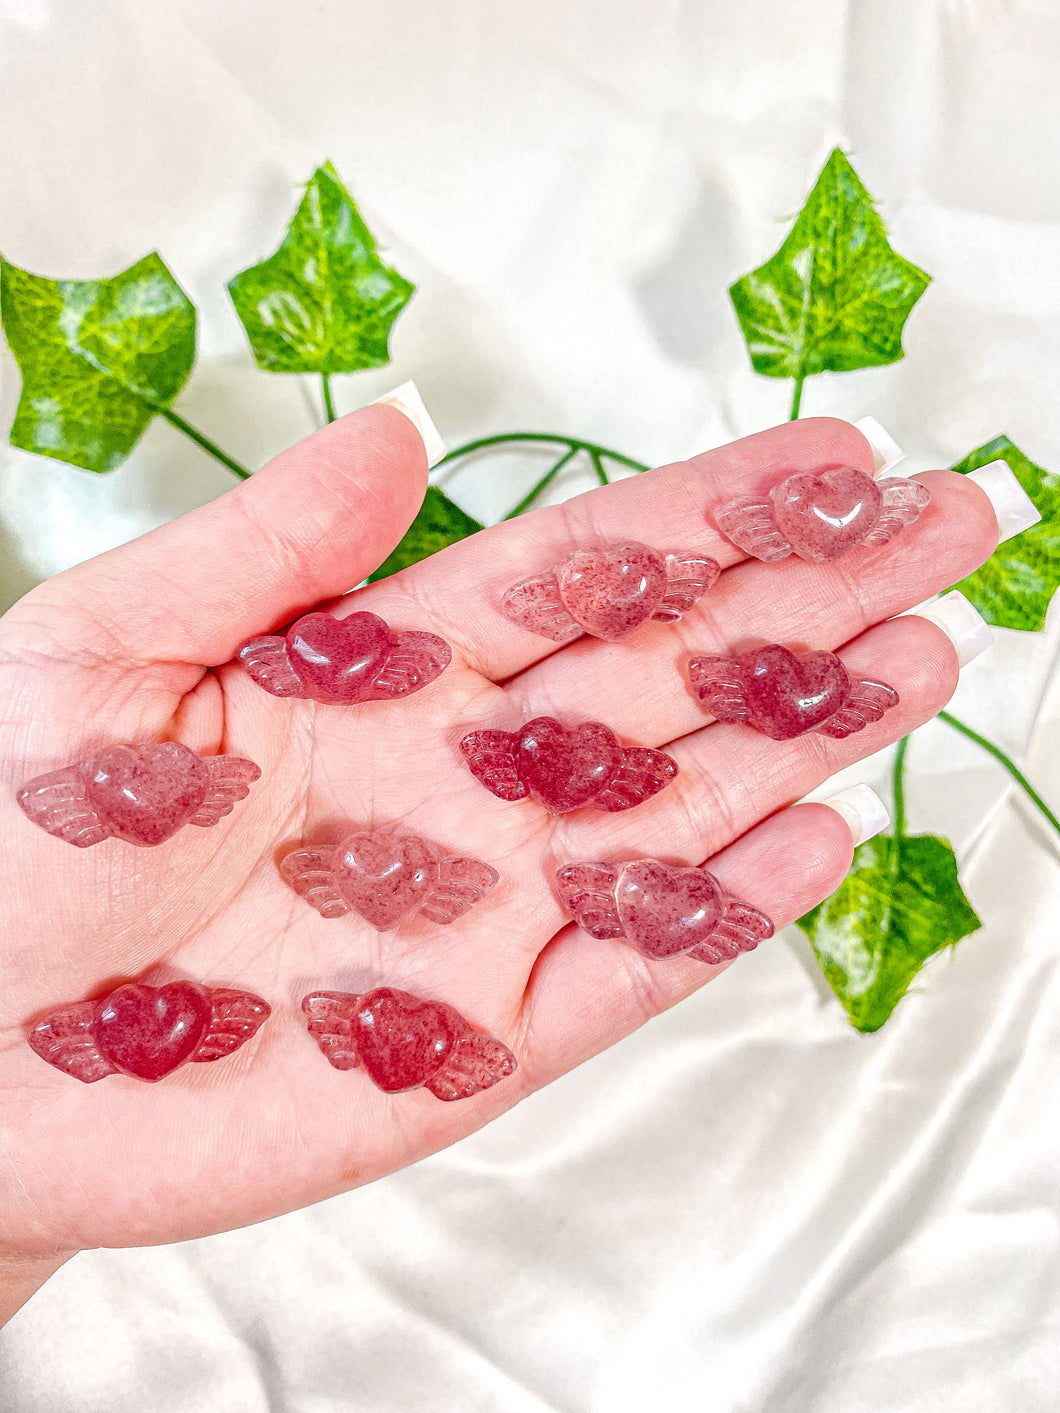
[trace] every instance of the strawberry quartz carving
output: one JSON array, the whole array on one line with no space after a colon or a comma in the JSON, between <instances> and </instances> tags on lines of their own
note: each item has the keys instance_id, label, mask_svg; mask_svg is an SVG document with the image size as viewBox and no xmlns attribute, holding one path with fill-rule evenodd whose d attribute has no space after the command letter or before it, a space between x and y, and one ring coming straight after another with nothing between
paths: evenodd
<instances>
[{"instance_id":1,"label":"strawberry quartz carving","mask_svg":"<svg viewBox=\"0 0 1060 1413\"><path fill-rule=\"evenodd\" d=\"M468 733L459 745L471 772L486 788L503 800L514 801L532 797L552 813L563 813L584 806L611 812L630 809L656 794L679 773L674 759L654 749L623 746L614 732L600 722L588 722L568 728L551 717L534 718L518 731L485 730Z\"/></svg>"},{"instance_id":2,"label":"strawberry quartz carving","mask_svg":"<svg viewBox=\"0 0 1060 1413\"><path fill-rule=\"evenodd\" d=\"M514 1072L517 1066L514 1055L503 1044L470 1025L453 1007L386 986L361 994L320 991L306 996L301 1003L309 1031L332 1066L343 1071L362 1066L378 1088L391 1093L424 1087L442 1101L463 1099L490 1087Z\"/></svg>"},{"instance_id":3,"label":"strawberry quartz carving","mask_svg":"<svg viewBox=\"0 0 1060 1413\"><path fill-rule=\"evenodd\" d=\"M717 964L752 949L773 934L774 926L765 914L727 893L717 879L703 867L675 867L650 858L624 864L604 862L570 864L557 871L557 883L562 901L577 925L596 939L622 938L650 959L662 959L686 954L709 964Z\"/></svg>"},{"instance_id":4,"label":"strawberry quartz carving","mask_svg":"<svg viewBox=\"0 0 1060 1413\"><path fill-rule=\"evenodd\" d=\"M114 837L144 848L161 844L186 824L210 828L231 812L235 803L248 795L250 785L262 774L255 762L235 756L202 757L179 743L115 745L81 762L30 780L17 794L17 802L31 820L52 835L83 849Z\"/></svg>"},{"instance_id":5,"label":"strawberry quartz carving","mask_svg":"<svg viewBox=\"0 0 1060 1413\"><path fill-rule=\"evenodd\" d=\"M375 614L359 611L339 620L319 611L300 618L283 636L267 635L250 640L240 649L238 660L256 683L275 696L309 699L328 704L347 704L405 697L430 684L451 662L451 649L443 639L431 633L393 630Z\"/></svg>"},{"instance_id":6,"label":"strawberry quartz carving","mask_svg":"<svg viewBox=\"0 0 1060 1413\"><path fill-rule=\"evenodd\" d=\"M440 846L420 836L388 827L354 833L340 843L299 849L285 856L279 870L294 890L327 919L355 911L381 932L394 928L416 912L442 925L452 923L485 897L497 883L500 875L486 864L470 858L450 857Z\"/></svg>"},{"instance_id":7,"label":"strawberry quartz carving","mask_svg":"<svg viewBox=\"0 0 1060 1413\"><path fill-rule=\"evenodd\" d=\"M877 482L857 468L842 466L816 474L793 474L782 481L763 497L742 497L720 507L714 512L715 522L724 535L745 552L768 563L793 554L814 564L840 558L858 545L883 546L919 517L930 501L930 492L919 481L891 476Z\"/></svg>"},{"instance_id":8,"label":"strawberry quartz carving","mask_svg":"<svg viewBox=\"0 0 1060 1413\"><path fill-rule=\"evenodd\" d=\"M620 641L649 619L670 623L678 621L712 587L721 570L716 560L693 552L661 553L640 543L598 545L574 552L548 572L519 582L504 595L501 612L519 625L559 643L569 642L584 633L608 641Z\"/></svg>"},{"instance_id":9,"label":"strawberry quartz carving","mask_svg":"<svg viewBox=\"0 0 1060 1413\"><path fill-rule=\"evenodd\" d=\"M743 722L775 740L789 740L811 731L842 739L881 719L884 713L898 704L898 693L887 684L870 679L852 678L837 655L826 651L797 653L774 643L733 658L702 656L691 658L687 667L695 695L719 722Z\"/></svg>"},{"instance_id":10,"label":"strawberry quartz carving","mask_svg":"<svg viewBox=\"0 0 1060 1413\"><path fill-rule=\"evenodd\" d=\"M113 1074L122 1073L147 1082L156 1082L188 1062L208 1062L227 1057L249 1040L269 1016L271 1007L258 996L239 990L209 988L186 980L158 987L141 984L122 985L99 1000L60 1006L34 1025L27 1042L43 1060L86 1084Z\"/></svg>"}]
</instances>

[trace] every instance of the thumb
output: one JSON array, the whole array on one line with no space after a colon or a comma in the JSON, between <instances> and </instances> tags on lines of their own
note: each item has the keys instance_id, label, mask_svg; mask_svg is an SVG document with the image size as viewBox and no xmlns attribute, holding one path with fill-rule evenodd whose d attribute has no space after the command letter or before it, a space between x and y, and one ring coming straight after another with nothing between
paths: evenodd
<instances>
[{"instance_id":1,"label":"thumb","mask_svg":"<svg viewBox=\"0 0 1060 1413\"><path fill-rule=\"evenodd\" d=\"M72 650L134 660L218 665L230 659L243 640L287 622L309 606L344 593L372 573L396 545L421 505L427 484L427 452L416 423L393 406L374 403L327 426L275 458L245 482L211 502L135 540L66 571L30 593L12 609L8 618L38 625L46 609L50 640Z\"/></svg>"}]
</instances>

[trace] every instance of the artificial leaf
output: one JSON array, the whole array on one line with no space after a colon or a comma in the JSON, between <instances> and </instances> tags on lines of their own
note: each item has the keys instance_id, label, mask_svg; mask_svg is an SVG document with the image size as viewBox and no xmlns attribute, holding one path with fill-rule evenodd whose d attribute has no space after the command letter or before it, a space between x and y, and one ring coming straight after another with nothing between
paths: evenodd
<instances>
[{"instance_id":1,"label":"artificial leaf","mask_svg":"<svg viewBox=\"0 0 1060 1413\"><path fill-rule=\"evenodd\" d=\"M379 568L369 577L373 580L382 579L482 529L482 525L458 507L436 487L429 487L419 512L400 543Z\"/></svg>"},{"instance_id":2,"label":"artificial leaf","mask_svg":"<svg viewBox=\"0 0 1060 1413\"><path fill-rule=\"evenodd\" d=\"M267 371L337 373L382 366L389 362L388 339L393 322L414 292L414 286L380 260L373 238L330 162L315 171L279 248L270 258L241 272L229 282L228 289L259 366Z\"/></svg>"},{"instance_id":3,"label":"artificial leaf","mask_svg":"<svg viewBox=\"0 0 1060 1413\"><path fill-rule=\"evenodd\" d=\"M1043 628L1047 609L1060 581L1060 476L1033 463L1007 436L1000 436L974 450L952 468L964 474L997 460L1005 460L1043 516L1040 522L999 546L988 562L957 586L992 625L1037 632Z\"/></svg>"},{"instance_id":4,"label":"artificial leaf","mask_svg":"<svg viewBox=\"0 0 1060 1413\"><path fill-rule=\"evenodd\" d=\"M834 149L782 246L770 260L733 284L729 292L756 371L769 376L799 379L828 370L843 371L891 363L903 357L901 335L907 316L930 282L929 276L893 251L872 200L846 157Z\"/></svg>"},{"instance_id":5,"label":"artificial leaf","mask_svg":"<svg viewBox=\"0 0 1060 1413\"><path fill-rule=\"evenodd\" d=\"M857 847L851 871L836 893L797 921L810 940L825 975L856 1029L867 1033L881 1028L926 960L982 926L960 886L953 849L946 839L929 835L879 836Z\"/></svg>"},{"instance_id":6,"label":"artificial leaf","mask_svg":"<svg viewBox=\"0 0 1060 1413\"><path fill-rule=\"evenodd\" d=\"M22 371L22 392L9 439L14 446L98 472L112 471L126 458L154 415L169 407L186 380L195 359L196 310L158 254L153 252L111 279L77 281L47 279L0 260L0 313L9 345Z\"/></svg>"}]
</instances>

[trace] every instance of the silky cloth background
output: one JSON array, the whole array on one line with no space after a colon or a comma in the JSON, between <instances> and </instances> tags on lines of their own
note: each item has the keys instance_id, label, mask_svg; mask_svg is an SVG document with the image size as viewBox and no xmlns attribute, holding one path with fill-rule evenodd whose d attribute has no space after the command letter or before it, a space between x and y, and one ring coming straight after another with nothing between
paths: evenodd
<instances>
[{"instance_id":1,"label":"silky cloth background","mask_svg":"<svg viewBox=\"0 0 1060 1413\"><path fill-rule=\"evenodd\" d=\"M257 373L222 287L231 274L272 250L312 168L331 157L399 269L420 286L395 333L391 368L336 382L338 406L347 410L414 376L449 443L511 427L569 430L656 462L683 456L783 419L791 387L751 373L725 286L772 253L832 144L842 143L880 204L897 248L936 279L909 322L903 364L809 382L803 412L878 416L910 453L909 470L948 463L1003 430L1040 463L1059 467L1060 307L1060 27L1053 0L594 0L221 3L208 0L0 0L0 243L9 260L55 276L110 274L157 246L201 310L200 360L179 409L242 460L255 465L309 430L320 411L313 381ZM55 1276L3 1335L3 1405L11 1413L264 1413L631 1413L649 1408L675 1413L1052 1413L1057 1397L1060 1015L1057 844L976 749L933 724L910 750L909 827L952 836L983 931L933 963L882 1034L858 1037L812 979L798 935L759 949L700 994L457 1147L363 1190L248 1230L169 1248L83 1254ZM224 491L229 473L157 421L125 467L102 478L4 448L0 455L3 597ZM965 672L954 710L1018 754L1047 797L1060 801L1058 623L1042 637L1009 633ZM544 466L513 455L446 477L451 495L484 520L507 511ZM14 412L18 374L6 361L2 414ZM850 773L886 788L886 757ZM575 469L556 495L589 484Z\"/></svg>"}]
</instances>

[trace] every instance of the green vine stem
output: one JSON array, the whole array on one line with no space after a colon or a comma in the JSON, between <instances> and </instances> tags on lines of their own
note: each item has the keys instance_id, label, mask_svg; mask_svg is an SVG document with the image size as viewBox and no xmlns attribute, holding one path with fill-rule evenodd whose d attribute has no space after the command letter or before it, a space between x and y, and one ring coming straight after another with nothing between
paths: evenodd
<instances>
[{"instance_id":1,"label":"green vine stem","mask_svg":"<svg viewBox=\"0 0 1060 1413\"><path fill-rule=\"evenodd\" d=\"M573 447L567 450L540 479L521 501L503 519L508 520L513 519L528 509L537 497L572 459L580 449Z\"/></svg>"},{"instance_id":2,"label":"green vine stem","mask_svg":"<svg viewBox=\"0 0 1060 1413\"><path fill-rule=\"evenodd\" d=\"M789 416L789 420L795 420L799 418L804 383L805 381L805 375L801 375L794 380L792 400Z\"/></svg>"},{"instance_id":3,"label":"green vine stem","mask_svg":"<svg viewBox=\"0 0 1060 1413\"><path fill-rule=\"evenodd\" d=\"M1060 821L1012 760L1001 748L946 711L941 711L938 716L949 726L975 743L998 762L1021 788L1058 835L1060 835Z\"/></svg>"},{"instance_id":4,"label":"green vine stem","mask_svg":"<svg viewBox=\"0 0 1060 1413\"><path fill-rule=\"evenodd\" d=\"M323 401L326 420L329 424L336 420L336 414L332 397L330 375L326 372L321 372L321 377Z\"/></svg>"},{"instance_id":5,"label":"green vine stem","mask_svg":"<svg viewBox=\"0 0 1060 1413\"><path fill-rule=\"evenodd\" d=\"M893 809L893 834L896 841L900 841L905 835L904 771L906 754L911 737L907 736L899 741L894 759L892 779Z\"/></svg>"},{"instance_id":6,"label":"green vine stem","mask_svg":"<svg viewBox=\"0 0 1060 1413\"><path fill-rule=\"evenodd\" d=\"M611 449L582 439L558 434L527 432L515 432L498 434L473 440L447 453L437 465L437 469L482 449L512 443L533 443L566 447L565 451L516 506L503 519L512 519L527 510L541 493L570 461L580 452L587 453L594 472L601 485L610 485L610 479L603 463L608 460L637 472L643 472L649 469L647 465Z\"/></svg>"},{"instance_id":7,"label":"green vine stem","mask_svg":"<svg viewBox=\"0 0 1060 1413\"><path fill-rule=\"evenodd\" d=\"M438 463L439 467L486 447L512 442L536 442L545 444L562 445L574 451L583 450L604 460L609 460L638 472L649 470L647 465L606 447L577 438L558 434L527 432L514 432L493 435L471 441L451 451Z\"/></svg>"},{"instance_id":8,"label":"green vine stem","mask_svg":"<svg viewBox=\"0 0 1060 1413\"><path fill-rule=\"evenodd\" d=\"M249 479L252 473L226 453L214 443L171 409L167 407L156 407L157 413L224 465L241 479Z\"/></svg>"}]
</instances>

